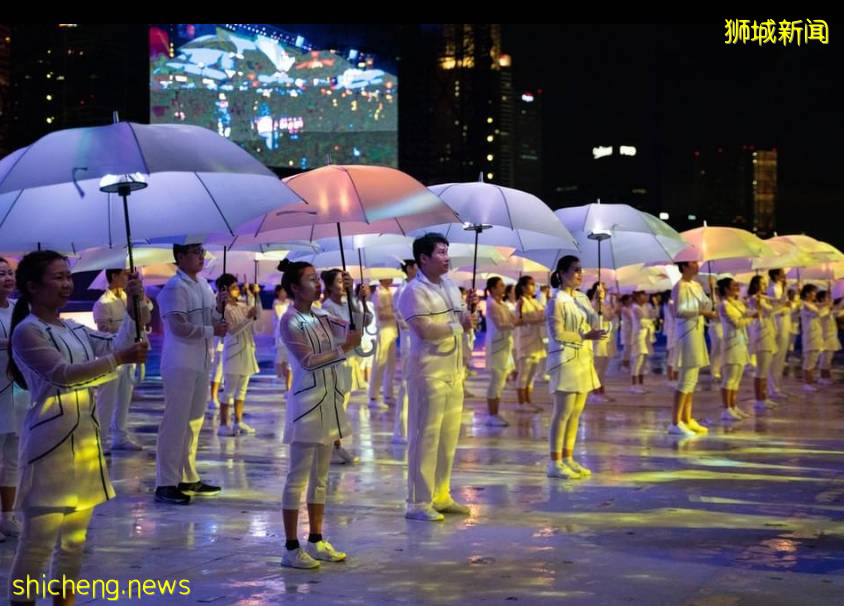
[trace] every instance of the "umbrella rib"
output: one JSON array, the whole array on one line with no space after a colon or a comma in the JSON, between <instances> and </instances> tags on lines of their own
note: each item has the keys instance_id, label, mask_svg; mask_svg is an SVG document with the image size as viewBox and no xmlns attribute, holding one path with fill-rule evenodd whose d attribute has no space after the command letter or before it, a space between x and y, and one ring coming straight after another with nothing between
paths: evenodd
<instances>
[{"instance_id":1,"label":"umbrella rib","mask_svg":"<svg viewBox=\"0 0 844 606\"><path fill-rule=\"evenodd\" d=\"M15 198L15 199L1 221L0 222L0 228L4 225L8 217L16 205L17 202L22 195L25 189L21 189Z\"/></svg>"},{"instance_id":2,"label":"umbrella rib","mask_svg":"<svg viewBox=\"0 0 844 606\"><path fill-rule=\"evenodd\" d=\"M194 174L207 193L219 213L229 232L233 236L235 235L229 223L216 201L214 197L202 179L196 171Z\"/></svg>"},{"instance_id":3,"label":"umbrella rib","mask_svg":"<svg viewBox=\"0 0 844 606\"><path fill-rule=\"evenodd\" d=\"M365 223L370 224L370 222L365 209L362 203L362 199L359 191L356 185L351 173L346 169L342 169L346 174L353 188L360 208L363 214Z\"/></svg>"},{"instance_id":4,"label":"umbrella rib","mask_svg":"<svg viewBox=\"0 0 844 606\"><path fill-rule=\"evenodd\" d=\"M144 166L146 174L150 174L149 167L145 157L136 133L131 125L131 123L127 122L127 125L136 143L138 151Z\"/></svg>"},{"instance_id":5,"label":"umbrella rib","mask_svg":"<svg viewBox=\"0 0 844 606\"><path fill-rule=\"evenodd\" d=\"M7 178L11 175L13 170L17 165L23 158L24 156L28 154L32 147L32 145L26 147L26 150L17 159L13 165L12 165L7 173L0 182L0 189Z\"/></svg>"},{"instance_id":6,"label":"umbrella rib","mask_svg":"<svg viewBox=\"0 0 844 606\"><path fill-rule=\"evenodd\" d=\"M520 233L515 227L513 223L512 216L510 212L509 205L508 201L501 187L499 186L494 186L499 193L504 203L505 209L506 210L511 229L516 235L520 244L520 250L526 250Z\"/></svg>"}]
</instances>

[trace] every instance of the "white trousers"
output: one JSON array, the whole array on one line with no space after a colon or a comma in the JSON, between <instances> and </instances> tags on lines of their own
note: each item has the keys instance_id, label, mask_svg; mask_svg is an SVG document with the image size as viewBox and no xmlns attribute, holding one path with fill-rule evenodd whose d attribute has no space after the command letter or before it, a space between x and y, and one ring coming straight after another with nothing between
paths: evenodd
<instances>
[{"instance_id":1,"label":"white trousers","mask_svg":"<svg viewBox=\"0 0 844 606\"><path fill-rule=\"evenodd\" d=\"M553 395L553 402L554 406L549 431L549 448L552 453L562 453L564 449L573 451L579 424L579 420L586 403L587 393L568 392L556 391Z\"/></svg>"},{"instance_id":2,"label":"white trousers","mask_svg":"<svg viewBox=\"0 0 844 606\"><path fill-rule=\"evenodd\" d=\"M400 351L401 373L398 397L396 404L394 422L393 436L397 438L407 438L407 433L408 386L408 377L412 370L409 365L410 351L410 340L409 329L400 335Z\"/></svg>"},{"instance_id":3,"label":"white trousers","mask_svg":"<svg viewBox=\"0 0 844 606\"><path fill-rule=\"evenodd\" d=\"M777 345L778 347L772 358L768 377L770 387L777 392L782 391L782 383L784 370L786 365L789 345L790 334L778 335Z\"/></svg>"},{"instance_id":4,"label":"white trousers","mask_svg":"<svg viewBox=\"0 0 844 606\"><path fill-rule=\"evenodd\" d=\"M377 399L379 390L382 389L384 399L393 400L393 387L396 363L396 343L398 336L398 329L393 326L387 326L379 329L369 386L369 399Z\"/></svg>"},{"instance_id":5,"label":"white trousers","mask_svg":"<svg viewBox=\"0 0 844 606\"><path fill-rule=\"evenodd\" d=\"M189 483L197 482L200 478L196 468L196 456L200 432L204 419L205 406L209 390L208 373L181 368L176 369L162 369L161 373L164 387L165 405L163 417L159 427L157 447L157 486L177 486L180 482Z\"/></svg>"},{"instance_id":6,"label":"white trousers","mask_svg":"<svg viewBox=\"0 0 844 606\"><path fill-rule=\"evenodd\" d=\"M447 382L433 378L412 376L408 381L409 395L408 440L408 505L425 506L434 503L446 503L451 499L450 480L460 429L463 406L463 386L461 381Z\"/></svg>"},{"instance_id":7,"label":"white trousers","mask_svg":"<svg viewBox=\"0 0 844 606\"><path fill-rule=\"evenodd\" d=\"M231 405L236 401L244 401L246 396L251 375L244 375L224 374L225 384L226 402Z\"/></svg>"},{"instance_id":8,"label":"white trousers","mask_svg":"<svg viewBox=\"0 0 844 606\"><path fill-rule=\"evenodd\" d=\"M723 367L722 384L722 388L726 390L735 391L739 390L742 377L744 373L745 365L743 364L725 364Z\"/></svg>"},{"instance_id":9,"label":"white trousers","mask_svg":"<svg viewBox=\"0 0 844 606\"><path fill-rule=\"evenodd\" d=\"M694 393L699 377L699 368L695 367L696 368L682 368L678 369L678 377L676 390L684 394L689 394Z\"/></svg>"},{"instance_id":10,"label":"white trousers","mask_svg":"<svg viewBox=\"0 0 844 606\"><path fill-rule=\"evenodd\" d=\"M18 601L36 600L34 584L31 588L30 598L20 594L21 588L25 593L27 576L40 582L49 562L50 574L48 578L57 579L60 583L54 583L49 587L55 592L61 592L61 582L63 578L77 580L81 571L83 552L88 528L94 509L90 508L77 511L55 510L35 510L22 512L22 529L9 577L9 598Z\"/></svg>"},{"instance_id":11,"label":"white trousers","mask_svg":"<svg viewBox=\"0 0 844 606\"><path fill-rule=\"evenodd\" d=\"M100 386L96 393L96 414L100 424L100 440L103 445L108 445L109 434L116 441L121 441L128 438L128 415L134 387L131 379L136 365L129 364L118 367L116 379Z\"/></svg>"},{"instance_id":12,"label":"white trousers","mask_svg":"<svg viewBox=\"0 0 844 606\"><path fill-rule=\"evenodd\" d=\"M639 374L643 374L642 371L644 365L648 354L639 354L634 357L631 361L631 376L634 377L638 376Z\"/></svg>"},{"instance_id":13,"label":"white trousers","mask_svg":"<svg viewBox=\"0 0 844 606\"><path fill-rule=\"evenodd\" d=\"M283 509L290 510L298 510L301 500L302 493L307 482L307 504L324 504L326 500L327 477L332 453L332 445L299 443L290 443L289 448L289 467L283 494Z\"/></svg>"},{"instance_id":14,"label":"white trousers","mask_svg":"<svg viewBox=\"0 0 844 606\"><path fill-rule=\"evenodd\" d=\"M754 374L754 378L758 379L767 378L772 364L773 352L769 351L760 351L756 353L756 365Z\"/></svg>"},{"instance_id":15,"label":"white trousers","mask_svg":"<svg viewBox=\"0 0 844 606\"><path fill-rule=\"evenodd\" d=\"M539 365L538 360L532 356L527 357L520 357L517 362L517 385L519 389L533 388L533 384L536 376Z\"/></svg>"}]
</instances>

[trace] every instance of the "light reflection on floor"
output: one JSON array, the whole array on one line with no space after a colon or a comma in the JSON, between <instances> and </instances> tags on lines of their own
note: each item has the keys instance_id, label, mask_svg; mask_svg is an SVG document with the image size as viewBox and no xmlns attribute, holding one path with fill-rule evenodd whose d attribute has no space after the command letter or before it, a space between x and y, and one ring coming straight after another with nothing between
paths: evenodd
<instances>
[{"instance_id":1,"label":"light reflection on floor","mask_svg":"<svg viewBox=\"0 0 844 606\"><path fill-rule=\"evenodd\" d=\"M355 467L331 467L325 534L351 556L345 564L325 565L318 571L293 571L279 568L283 539L279 503L287 461L281 438L284 405L270 376L253 382L247 404L249 423L258 428L257 436L230 438L216 436L214 423L206 422L200 443L200 469L206 480L224 485L223 495L184 507L156 505L152 500L155 432L162 408L160 381L146 383L133 406L131 421L147 452L114 454L110 469L120 498L97 509L90 534L83 576L89 578L190 580L191 596L135 598L132 603L265 605L275 603L464 605L486 603L557 604L687 604L701 606L841 603L844 595L844 383L806 397L792 381L787 386L799 396L775 410L727 427L720 422L716 390L696 394L697 415L712 427L709 437L680 440L665 434L672 396L659 375L646 378L647 397L627 395L627 377L613 375L608 383L616 403L586 406L577 457L596 472L591 480L565 481L545 478L549 398L542 383L535 393L545 412L531 416L504 405L511 427L493 430L482 425L480 398L467 400L454 480L456 497L470 506L472 515L435 524L404 520L405 448L390 445L393 413L371 414L361 393L354 396L349 413L358 434L346 444L362 458ZM7 571L15 543L0 544L0 566ZM482 371L468 385L473 394L484 394L486 377ZM79 604L94 603L80 595Z\"/></svg>"}]
</instances>

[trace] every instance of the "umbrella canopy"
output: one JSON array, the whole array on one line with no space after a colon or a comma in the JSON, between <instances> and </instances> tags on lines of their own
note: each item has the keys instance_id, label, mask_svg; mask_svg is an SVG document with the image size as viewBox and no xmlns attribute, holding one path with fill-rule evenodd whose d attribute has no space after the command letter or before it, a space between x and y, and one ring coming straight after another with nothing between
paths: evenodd
<instances>
[{"instance_id":1,"label":"umbrella canopy","mask_svg":"<svg viewBox=\"0 0 844 606\"><path fill-rule=\"evenodd\" d=\"M235 144L207 129L189 125L165 124L148 125L120 122L113 125L63 130L48 134L29 146L16 151L0 161L0 242L9 249L33 250L39 245L65 251L97 246L126 246L123 203L117 194L100 191L101 179L132 174L134 184L145 182L147 187L132 192L129 205L133 238L144 239L192 233L233 233L236 227L265 212L301 200L268 169Z\"/></svg>"},{"instance_id":2,"label":"umbrella canopy","mask_svg":"<svg viewBox=\"0 0 844 606\"><path fill-rule=\"evenodd\" d=\"M704 262L713 262L712 271L716 271L714 261L729 259L741 259L773 256L777 254L763 241L752 233L742 229L725 227L713 227L705 225L701 227L680 233L689 246L674 257L675 262L691 261Z\"/></svg>"}]
</instances>

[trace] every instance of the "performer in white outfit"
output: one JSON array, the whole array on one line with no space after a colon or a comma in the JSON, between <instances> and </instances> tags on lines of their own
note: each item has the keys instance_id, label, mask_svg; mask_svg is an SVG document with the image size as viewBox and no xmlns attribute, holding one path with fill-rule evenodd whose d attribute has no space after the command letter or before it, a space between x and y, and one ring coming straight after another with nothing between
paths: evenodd
<instances>
[{"instance_id":1,"label":"performer in white outfit","mask_svg":"<svg viewBox=\"0 0 844 606\"><path fill-rule=\"evenodd\" d=\"M631 342L630 362L631 366L631 383L630 392L636 394L644 394L648 392L643 388L644 368L648 356L653 354L652 339L654 332L654 319L652 315L652 308L647 302L647 294L643 291L633 292L633 303L630 308L630 315L632 319L631 334L630 338Z\"/></svg>"},{"instance_id":2,"label":"performer in white outfit","mask_svg":"<svg viewBox=\"0 0 844 606\"><path fill-rule=\"evenodd\" d=\"M136 326L132 319L125 319L117 336L93 331L78 323L60 318L60 310L72 296L73 284L69 265L65 257L53 251L38 251L25 255L18 267L16 281L20 296L14 308L11 327L11 356L9 373L19 387L30 390L31 404L22 425L19 455L21 467L16 499L23 521L21 534L9 577L9 595L13 602L35 604L35 596L19 593L28 590L27 579L41 579L51 558L50 571L63 595L54 599L54 604L73 604L72 585L62 583L64 579L76 580L79 576L87 530L95 506L115 497L100 443L92 387L115 379L118 366L145 362L149 346L145 341L132 344ZM126 287L130 296L143 296L142 283L132 279ZM140 306L141 324L149 322L147 307Z\"/></svg>"},{"instance_id":3,"label":"performer in white outfit","mask_svg":"<svg viewBox=\"0 0 844 606\"><path fill-rule=\"evenodd\" d=\"M224 337L228 329L222 315L228 293L224 291L218 293L216 297L205 279L198 276L203 267L205 252L200 244L173 244L174 256L178 270L158 294L158 301L164 326L164 338L161 356L161 375L164 389L165 407L158 434L156 466L157 485L155 495L156 501L175 504L190 504L190 496L210 496L220 493L220 487L207 484L201 481L196 465L196 456L209 385L208 378L214 351L214 337Z\"/></svg>"},{"instance_id":4,"label":"performer in white outfit","mask_svg":"<svg viewBox=\"0 0 844 606\"><path fill-rule=\"evenodd\" d=\"M487 297L487 317L485 340L485 350L486 366L490 374L487 392L488 415L485 421L486 425L496 427L505 427L510 424L499 415L499 405L504 385L510 372L514 346L513 331L517 326L521 326L522 322L504 301L505 284L499 276L488 278L486 287Z\"/></svg>"},{"instance_id":5,"label":"performer in white outfit","mask_svg":"<svg viewBox=\"0 0 844 606\"><path fill-rule=\"evenodd\" d=\"M324 285L325 297L322 304L322 310L349 324L350 318L345 285L346 281L345 275L340 269L333 269L322 272L321 277ZM353 348L345 357L335 371L342 374L343 396L343 406L345 411L348 405L353 381L353 374L355 370L353 365L357 350ZM370 314L364 312L363 304L370 293L368 285L363 284L357 297L352 300L355 327L363 329L370 320ZM352 464L356 461L355 457L344 448L339 437L335 442L331 457L331 464Z\"/></svg>"},{"instance_id":6,"label":"performer in white outfit","mask_svg":"<svg viewBox=\"0 0 844 606\"><path fill-rule=\"evenodd\" d=\"M463 404L463 387L464 373L462 340L464 331L473 327L475 317L465 308L458 287L445 276L449 270L448 241L439 234L430 233L414 241L413 252L420 273L403 289L398 311L411 328L410 365L414 372L409 376L408 461L408 492L406 518L436 522L443 519L443 513L468 513L469 509L452 498L450 485L452 468L459 434ZM475 293L470 293L467 300L470 307L475 303Z\"/></svg>"},{"instance_id":7,"label":"performer in white outfit","mask_svg":"<svg viewBox=\"0 0 844 606\"><path fill-rule=\"evenodd\" d=\"M587 402L603 403L616 401L612 397L606 394L604 383L610 360L616 353L614 333L614 320L617 312L614 297L609 301L606 300L606 291L603 283L595 282L587 292L587 296L593 308L597 310L599 301L601 305L601 328L607 332L606 338L593 341L592 344L595 368L600 383L599 387L589 394Z\"/></svg>"},{"instance_id":8,"label":"performer in white outfit","mask_svg":"<svg viewBox=\"0 0 844 606\"><path fill-rule=\"evenodd\" d=\"M841 302L834 306L830 298L830 284L827 290L819 292L817 298L819 303L829 307L829 312L820 319L823 339L823 346L819 358L820 379L818 383L824 385L830 385L834 383L831 372L833 358L836 352L842 348L838 335L838 318L844 315Z\"/></svg>"},{"instance_id":9,"label":"performer in white outfit","mask_svg":"<svg viewBox=\"0 0 844 606\"><path fill-rule=\"evenodd\" d=\"M142 446L131 437L128 430L128 415L133 393L135 368L129 364L121 367L117 372L118 379L101 385L96 391L97 417L101 420L100 427L101 444L106 455L112 450L126 450L135 451L142 450ZM128 300L124 289L128 280L128 271L121 269L107 269L108 288L95 303L93 307L93 318L97 325L99 331L113 334L117 334L126 314ZM144 304L151 308L151 302L144 296Z\"/></svg>"},{"instance_id":10,"label":"performer in white outfit","mask_svg":"<svg viewBox=\"0 0 844 606\"><path fill-rule=\"evenodd\" d=\"M369 387L370 406L379 409L385 409L384 403L390 404L394 403L393 387L395 375L398 328L391 289L392 279L382 279L375 293L374 304L377 326L377 336L376 347ZM383 401L381 397L379 391L383 391Z\"/></svg>"},{"instance_id":11,"label":"performer in white outfit","mask_svg":"<svg viewBox=\"0 0 844 606\"><path fill-rule=\"evenodd\" d=\"M800 295L802 301L801 316L801 331L803 362L804 390L811 393L819 390L815 385L815 377L814 372L819 360L820 353L824 347L822 319L830 313L829 305L817 301L818 287L812 284L807 284L802 287Z\"/></svg>"},{"instance_id":12,"label":"performer in white outfit","mask_svg":"<svg viewBox=\"0 0 844 606\"><path fill-rule=\"evenodd\" d=\"M773 306L773 314L775 325L776 350L771 361L768 379L768 390L773 399L781 399L788 396L783 387L783 377L791 340L792 326L792 314L794 310L794 305L788 298L786 282L786 272L782 269L770 269L769 274L770 282L767 293Z\"/></svg>"},{"instance_id":13,"label":"performer in white outfit","mask_svg":"<svg viewBox=\"0 0 844 606\"><path fill-rule=\"evenodd\" d=\"M594 365L592 353L586 345L588 341L606 338L607 332L599 327L601 320L592 307L586 295L578 290L582 282L582 268L578 257L568 255L559 259L551 284L558 288L545 310L546 323L549 335L549 347L547 368L551 378L549 389L554 401L554 409L549 432L550 459L547 470L548 477L571 479L590 476L592 472L573 458L580 416L585 406L587 395L600 385Z\"/></svg>"},{"instance_id":14,"label":"performer in white outfit","mask_svg":"<svg viewBox=\"0 0 844 606\"><path fill-rule=\"evenodd\" d=\"M273 335L275 336L275 368L277 378L281 381L283 394L288 390L290 382L290 375L288 363L287 351L280 337L279 329L280 321L289 306L285 290L279 284L275 288L275 299L273 303L274 319Z\"/></svg>"},{"instance_id":15,"label":"performer in white outfit","mask_svg":"<svg viewBox=\"0 0 844 606\"><path fill-rule=\"evenodd\" d=\"M620 367L624 367L629 368L631 363L632 333L632 327L633 323L632 312L633 299L632 295L626 294L621 296L620 301L621 307L619 315L621 324L620 333L620 338L622 349L622 355Z\"/></svg>"},{"instance_id":16,"label":"performer in white outfit","mask_svg":"<svg viewBox=\"0 0 844 606\"><path fill-rule=\"evenodd\" d=\"M413 371L409 364L410 360L410 328L396 308L396 317L399 328L399 353L401 368L400 384L394 420L394 427L392 439L392 444L407 444L407 419L408 397L408 377ZM416 277L417 269L415 259L405 259L401 267L406 276L406 283L408 283ZM399 287L394 299L397 303L406 285Z\"/></svg>"},{"instance_id":17,"label":"performer in white outfit","mask_svg":"<svg viewBox=\"0 0 844 606\"><path fill-rule=\"evenodd\" d=\"M740 287L739 283L731 278L722 278L717 284L719 295L718 313L723 327L723 374L721 390L724 408L721 419L728 422L746 418L751 416L737 406L737 396L744 370L750 359L748 347L748 338L746 329L754 317L758 317L758 313L748 309L739 297Z\"/></svg>"},{"instance_id":18,"label":"performer in white outfit","mask_svg":"<svg viewBox=\"0 0 844 606\"><path fill-rule=\"evenodd\" d=\"M222 436L234 436L255 433L255 429L243 421L243 414L250 377L259 371L256 356L256 347L254 335L254 327L261 314L260 286L253 284L251 290L253 305L241 301L241 291L235 275L226 273L217 278L216 285L218 292L225 292L228 296L224 310L224 316L228 329L224 339L223 362L223 372L225 381L226 403L220 405L220 426L217 433ZM230 424L229 412L233 407L234 419Z\"/></svg>"},{"instance_id":19,"label":"performer in white outfit","mask_svg":"<svg viewBox=\"0 0 844 606\"><path fill-rule=\"evenodd\" d=\"M20 534L20 525L14 514L15 493L18 480L18 453L19 437L24 416L29 406L29 393L19 388L7 374L9 343L12 320L12 312L16 301L9 298L15 287L15 273L6 259L0 257L0 501L2 505L2 517L0 517L0 542L4 541L6 536L16 536Z\"/></svg>"},{"instance_id":20,"label":"performer in white outfit","mask_svg":"<svg viewBox=\"0 0 844 606\"><path fill-rule=\"evenodd\" d=\"M532 403L531 396L536 375L542 371L540 365L547 356L547 349L543 340L544 328L544 306L536 297L536 285L534 279L529 276L522 276L517 283L516 288L517 303L516 308L516 314L523 323L515 329L515 341L517 365L517 393L520 409L529 412L540 412L540 408Z\"/></svg>"},{"instance_id":21,"label":"performer in white outfit","mask_svg":"<svg viewBox=\"0 0 844 606\"><path fill-rule=\"evenodd\" d=\"M710 342L710 374L713 382L718 383L722 381L722 374L724 343L723 325L721 321L717 319L707 322L707 332ZM713 292L713 306L717 306L719 302L717 297Z\"/></svg>"},{"instance_id":22,"label":"performer in white outfit","mask_svg":"<svg viewBox=\"0 0 844 606\"><path fill-rule=\"evenodd\" d=\"M282 285L292 301L280 324L281 337L288 350L293 379L285 413L284 442L289 445L289 466L283 494L283 518L286 540L282 566L298 568L315 568L323 561L337 562L346 558L346 554L337 550L322 537L322 525L325 507L329 464L334 443L349 434L350 428L346 415L344 401L349 389L349 375L341 367L348 353L361 344L361 328L351 331L346 321L330 313L324 305L321 310L312 305L319 300L321 292L319 277L311 264L286 260L279 262L278 270L283 272ZM298 518L301 496L307 482L307 504L310 533L305 549L301 547L298 538ZM350 275L339 272L342 290L348 291L353 287Z\"/></svg>"},{"instance_id":23,"label":"performer in white outfit","mask_svg":"<svg viewBox=\"0 0 844 606\"><path fill-rule=\"evenodd\" d=\"M709 297L705 294L701 285L694 279L700 270L697 261L677 263L683 278L673 287L672 296L675 305L672 311L674 317L677 345L677 366L679 375L675 392L673 415L669 433L684 436L709 433L707 428L699 424L692 416L692 401L699 374L699 369L710 364L703 333L705 319L715 320L718 316ZM714 288L714 281L710 276L710 293Z\"/></svg>"},{"instance_id":24,"label":"performer in white outfit","mask_svg":"<svg viewBox=\"0 0 844 606\"><path fill-rule=\"evenodd\" d=\"M766 276L760 274L753 277L749 283L747 293L749 310L753 312L754 319L748 328L749 350L751 355L755 355L756 361L754 378L755 408L759 411L776 407L776 402L768 398L767 384L772 360L777 351L776 324L774 318L774 305L766 294L768 285Z\"/></svg>"},{"instance_id":25,"label":"performer in white outfit","mask_svg":"<svg viewBox=\"0 0 844 606\"><path fill-rule=\"evenodd\" d=\"M676 335L674 318L671 312L673 305L671 298L671 291L666 291L663 295L662 311L663 319L662 330L666 340L666 380L672 385L677 380L676 363L677 358L676 347Z\"/></svg>"}]
</instances>

